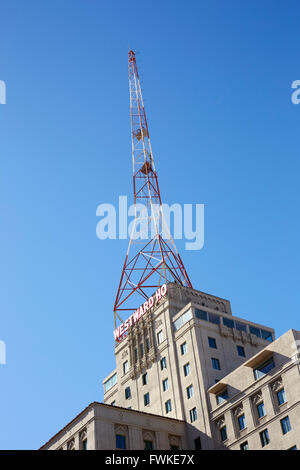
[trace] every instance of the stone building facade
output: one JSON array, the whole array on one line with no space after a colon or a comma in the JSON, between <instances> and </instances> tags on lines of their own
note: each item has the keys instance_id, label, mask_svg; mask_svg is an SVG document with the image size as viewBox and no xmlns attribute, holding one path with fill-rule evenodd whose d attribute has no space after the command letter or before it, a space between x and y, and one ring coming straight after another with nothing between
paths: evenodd
<instances>
[{"instance_id":1,"label":"stone building facade","mask_svg":"<svg viewBox=\"0 0 300 470\"><path fill-rule=\"evenodd\" d=\"M126 448L143 449L146 445L158 449L182 448L191 449L239 449L245 441L249 448L277 448L274 435L264 447L260 444L269 437L258 437L263 430L266 419L273 421L285 419L274 405L270 406L265 391L285 382L284 390L289 397L289 403L294 411L289 413L289 419L279 425L298 429L293 413L299 414L299 409L291 397L300 396L299 368L291 359L298 333L291 330L276 341L273 329L232 315L230 301L175 284L168 284L166 294L146 313L128 329L123 340L115 343L116 368L104 380L104 404L91 404L92 409L102 410L110 425L110 434L121 424L115 419L118 414L123 414L123 428L127 429ZM102 429L100 424L91 428L90 448L105 448L113 442L116 449L120 443L113 432L113 440L101 441ZM256 365L272 357L277 367L264 370L256 381L253 375ZM289 357L292 372L279 374L278 379L274 375L275 369L284 367L280 361L284 357ZM264 406L268 409L268 414L257 421L255 414L263 395ZM139 416L136 431L141 438L132 439L131 418ZM278 439L281 445L300 446L291 436L282 443L279 428ZM56 434L55 447L52 440L42 448L60 448ZM172 421L181 430L173 433L168 426ZM76 448L80 448L80 430L76 430L77 440ZM243 426L243 420L248 424L241 429L236 428L236 422ZM152 439L142 439L146 430ZM152 427L145 424L151 414ZM273 434L271 423L266 431ZM64 440L64 449L68 446L68 438ZM170 436L174 436L174 441L171 445ZM294 387L293 392L287 390Z\"/></svg>"}]
</instances>

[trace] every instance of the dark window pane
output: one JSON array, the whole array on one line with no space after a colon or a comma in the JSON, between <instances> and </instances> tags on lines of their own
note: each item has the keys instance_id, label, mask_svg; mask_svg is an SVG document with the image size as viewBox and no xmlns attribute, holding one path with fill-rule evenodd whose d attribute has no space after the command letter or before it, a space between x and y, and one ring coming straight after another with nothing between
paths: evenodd
<instances>
[{"instance_id":1,"label":"dark window pane","mask_svg":"<svg viewBox=\"0 0 300 470\"><path fill-rule=\"evenodd\" d=\"M234 328L234 321L225 317L223 317L223 324L228 327L230 328Z\"/></svg>"},{"instance_id":2,"label":"dark window pane","mask_svg":"<svg viewBox=\"0 0 300 470\"><path fill-rule=\"evenodd\" d=\"M247 328L246 324L242 323L236 321L235 324L235 326L237 330L247 332Z\"/></svg>"},{"instance_id":3,"label":"dark window pane","mask_svg":"<svg viewBox=\"0 0 300 470\"><path fill-rule=\"evenodd\" d=\"M265 330L261 330L261 334L262 338L271 342L273 341L272 332Z\"/></svg>"},{"instance_id":4,"label":"dark window pane","mask_svg":"<svg viewBox=\"0 0 300 470\"><path fill-rule=\"evenodd\" d=\"M227 440L227 433L226 426L222 427L220 430L221 440L223 441Z\"/></svg>"},{"instance_id":5,"label":"dark window pane","mask_svg":"<svg viewBox=\"0 0 300 470\"><path fill-rule=\"evenodd\" d=\"M255 379L258 379L263 376L267 374L271 369L275 367L274 361L273 358L270 358L269 360L265 362L255 369L254 368L254 373Z\"/></svg>"},{"instance_id":6,"label":"dark window pane","mask_svg":"<svg viewBox=\"0 0 300 470\"><path fill-rule=\"evenodd\" d=\"M261 337L260 330L261 329L251 326L249 326L250 330L250 333L258 337Z\"/></svg>"},{"instance_id":7,"label":"dark window pane","mask_svg":"<svg viewBox=\"0 0 300 470\"><path fill-rule=\"evenodd\" d=\"M245 357L245 352L244 347L240 346L237 346L237 351L239 356L244 357Z\"/></svg>"},{"instance_id":8,"label":"dark window pane","mask_svg":"<svg viewBox=\"0 0 300 470\"><path fill-rule=\"evenodd\" d=\"M214 338L208 337L209 348L210 347L216 349L217 349L216 340Z\"/></svg>"},{"instance_id":9,"label":"dark window pane","mask_svg":"<svg viewBox=\"0 0 300 470\"><path fill-rule=\"evenodd\" d=\"M202 448L201 444L201 440L200 437L197 437L194 441L195 450L201 450Z\"/></svg>"},{"instance_id":10,"label":"dark window pane","mask_svg":"<svg viewBox=\"0 0 300 470\"><path fill-rule=\"evenodd\" d=\"M153 450L153 442L148 440L144 440L144 450Z\"/></svg>"},{"instance_id":11,"label":"dark window pane","mask_svg":"<svg viewBox=\"0 0 300 470\"><path fill-rule=\"evenodd\" d=\"M116 437L116 448L119 449L126 449L126 440L125 436L117 434Z\"/></svg>"},{"instance_id":12,"label":"dark window pane","mask_svg":"<svg viewBox=\"0 0 300 470\"><path fill-rule=\"evenodd\" d=\"M208 316L207 312L199 309L195 309L195 315L197 319L198 317L198 319L207 321L208 320Z\"/></svg>"},{"instance_id":13,"label":"dark window pane","mask_svg":"<svg viewBox=\"0 0 300 470\"><path fill-rule=\"evenodd\" d=\"M208 315L209 322L216 324L220 324L220 317L217 315L210 313Z\"/></svg>"},{"instance_id":14,"label":"dark window pane","mask_svg":"<svg viewBox=\"0 0 300 470\"><path fill-rule=\"evenodd\" d=\"M280 421L283 434L285 434L291 430L291 427L289 418L288 416L284 418Z\"/></svg>"},{"instance_id":15,"label":"dark window pane","mask_svg":"<svg viewBox=\"0 0 300 470\"><path fill-rule=\"evenodd\" d=\"M216 396L217 403L219 404L227 400L228 398L228 392L226 388L225 390L220 393Z\"/></svg>"},{"instance_id":16,"label":"dark window pane","mask_svg":"<svg viewBox=\"0 0 300 470\"><path fill-rule=\"evenodd\" d=\"M287 401L286 398L285 390L283 389L281 389L281 390L277 392L277 394L278 404L280 405L286 402Z\"/></svg>"}]
</instances>

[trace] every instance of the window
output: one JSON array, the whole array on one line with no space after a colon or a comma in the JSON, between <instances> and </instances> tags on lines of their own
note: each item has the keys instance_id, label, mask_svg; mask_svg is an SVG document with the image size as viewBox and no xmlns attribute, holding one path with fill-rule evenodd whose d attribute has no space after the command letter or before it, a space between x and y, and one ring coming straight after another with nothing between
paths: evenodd
<instances>
[{"instance_id":1,"label":"window","mask_svg":"<svg viewBox=\"0 0 300 470\"><path fill-rule=\"evenodd\" d=\"M138 351L136 347L134 350L134 359L136 363L138 359Z\"/></svg>"},{"instance_id":2,"label":"window","mask_svg":"<svg viewBox=\"0 0 300 470\"><path fill-rule=\"evenodd\" d=\"M235 324L234 326L234 321L231 319L224 317L223 318L223 324L229 328L234 328Z\"/></svg>"},{"instance_id":3,"label":"window","mask_svg":"<svg viewBox=\"0 0 300 470\"><path fill-rule=\"evenodd\" d=\"M144 344L142 343L140 343L140 357L142 358L144 355Z\"/></svg>"},{"instance_id":4,"label":"window","mask_svg":"<svg viewBox=\"0 0 300 470\"><path fill-rule=\"evenodd\" d=\"M190 421L191 423L197 420L197 410L195 406L193 409L191 409L189 413L190 413Z\"/></svg>"},{"instance_id":5,"label":"window","mask_svg":"<svg viewBox=\"0 0 300 470\"><path fill-rule=\"evenodd\" d=\"M170 399L165 402L165 407L166 413L168 413L172 411L171 401Z\"/></svg>"},{"instance_id":6,"label":"window","mask_svg":"<svg viewBox=\"0 0 300 470\"><path fill-rule=\"evenodd\" d=\"M116 373L102 385L104 385L104 393L108 392L117 382L117 375Z\"/></svg>"},{"instance_id":7,"label":"window","mask_svg":"<svg viewBox=\"0 0 300 470\"><path fill-rule=\"evenodd\" d=\"M240 450L249 450L249 446L247 441L246 441L240 445Z\"/></svg>"},{"instance_id":8,"label":"window","mask_svg":"<svg viewBox=\"0 0 300 470\"><path fill-rule=\"evenodd\" d=\"M247 328L246 324L236 321L235 323L235 327L238 331L242 331L247 332Z\"/></svg>"},{"instance_id":9,"label":"window","mask_svg":"<svg viewBox=\"0 0 300 470\"><path fill-rule=\"evenodd\" d=\"M158 344L161 344L163 341L163 331L159 331L157 334L157 340Z\"/></svg>"},{"instance_id":10,"label":"window","mask_svg":"<svg viewBox=\"0 0 300 470\"><path fill-rule=\"evenodd\" d=\"M184 376L188 376L190 373L191 372L190 365L188 362L187 365L186 363L183 367L184 371Z\"/></svg>"},{"instance_id":11,"label":"window","mask_svg":"<svg viewBox=\"0 0 300 470\"><path fill-rule=\"evenodd\" d=\"M187 345L185 341L182 345L181 343L180 349L181 351L181 355L182 355L186 354L187 350Z\"/></svg>"},{"instance_id":12,"label":"window","mask_svg":"<svg viewBox=\"0 0 300 470\"><path fill-rule=\"evenodd\" d=\"M260 330L261 332L261 337L266 340L271 342L273 341L272 332L265 330Z\"/></svg>"},{"instance_id":13,"label":"window","mask_svg":"<svg viewBox=\"0 0 300 470\"><path fill-rule=\"evenodd\" d=\"M186 392L187 390L187 398L190 399L194 394L194 392L193 385L189 385L191 386L187 387Z\"/></svg>"},{"instance_id":14,"label":"window","mask_svg":"<svg viewBox=\"0 0 300 470\"><path fill-rule=\"evenodd\" d=\"M213 313L208 313L208 321L215 324L220 324L220 317L219 315L211 314Z\"/></svg>"},{"instance_id":15,"label":"window","mask_svg":"<svg viewBox=\"0 0 300 470\"><path fill-rule=\"evenodd\" d=\"M166 359L167 358L163 357L160 362L161 370L166 369L167 367Z\"/></svg>"},{"instance_id":16,"label":"window","mask_svg":"<svg viewBox=\"0 0 300 470\"><path fill-rule=\"evenodd\" d=\"M175 331L177 331L192 318L192 313L191 309L181 315L174 323L174 327Z\"/></svg>"},{"instance_id":17,"label":"window","mask_svg":"<svg viewBox=\"0 0 300 470\"><path fill-rule=\"evenodd\" d=\"M246 426L245 415L243 414L239 416L238 419L239 430L242 430L246 428Z\"/></svg>"},{"instance_id":18,"label":"window","mask_svg":"<svg viewBox=\"0 0 300 470\"><path fill-rule=\"evenodd\" d=\"M82 442L82 450L88 450L88 444L87 446L88 442L87 439L84 439Z\"/></svg>"},{"instance_id":19,"label":"window","mask_svg":"<svg viewBox=\"0 0 300 470\"><path fill-rule=\"evenodd\" d=\"M223 391L216 395L216 398L217 404L221 404L222 403L228 399L228 392L227 388L223 390Z\"/></svg>"},{"instance_id":20,"label":"window","mask_svg":"<svg viewBox=\"0 0 300 470\"><path fill-rule=\"evenodd\" d=\"M144 450L153 450L153 442L149 440L144 440Z\"/></svg>"},{"instance_id":21,"label":"window","mask_svg":"<svg viewBox=\"0 0 300 470\"><path fill-rule=\"evenodd\" d=\"M144 393L144 406L146 406L150 404L150 396L148 391L145 395Z\"/></svg>"},{"instance_id":22,"label":"window","mask_svg":"<svg viewBox=\"0 0 300 470\"><path fill-rule=\"evenodd\" d=\"M126 387L128 388L125 388L125 399L127 399L131 398L131 392L130 387Z\"/></svg>"},{"instance_id":23,"label":"window","mask_svg":"<svg viewBox=\"0 0 300 470\"><path fill-rule=\"evenodd\" d=\"M286 416L286 417L280 420L280 422L283 434L284 434L288 433L291 429L291 426L290 421L288 416Z\"/></svg>"},{"instance_id":24,"label":"window","mask_svg":"<svg viewBox=\"0 0 300 470\"><path fill-rule=\"evenodd\" d=\"M249 324L250 333L258 337L262 336L261 335L260 333L260 329L256 327L254 327L250 325Z\"/></svg>"},{"instance_id":25,"label":"window","mask_svg":"<svg viewBox=\"0 0 300 470\"><path fill-rule=\"evenodd\" d=\"M123 435L117 434L116 437L116 449L126 449L126 437Z\"/></svg>"},{"instance_id":26,"label":"window","mask_svg":"<svg viewBox=\"0 0 300 470\"><path fill-rule=\"evenodd\" d=\"M168 380L168 378L167 378L165 379L164 379L162 383L163 387L163 391L167 391L169 387Z\"/></svg>"},{"instance_id":27,"label":"window","mask_svg":"<svg viewBox=\"0 0 300 470\"><path fill-rule=\"evenodd\" d=\"M195 450L201 450L202 448L201 441L200 437L196 437L198 438L194 439L194 444Z\"/></svg>"},{"instance_id":28,"label":"window","mask_svg":"<svg viewBox=\"0 0 300 470\"><path fill-rule=\"evenodd\" d=\"M208 338L208 343L210 348L218 349L217 348L216 342L215 338L209 337Z\"/></svg>"},{"instance_id":29,"label":"window","mask_svg":"<svg viewBox=\"0 0 300 470\"><path fill-rule=\"evenodd\" d=\"M266 415L265 407L264 406L264 402L261 402L261 403L257 405L257 409L258 417L261 418Z\"/></svg>"},{"instance_id":30,"label":"window","mask_svg":"<svg viewBox=\"0 0 300 470\"><path fill-rule=\"evenodd\" d=\"M150 341L149 337L146 337L146 351L149 352L150 348Z\"/></svg>"},{"instance_id":31,"label":"window","mask_svg":"<svg viewBox=\"0 0 300 470\"><path fill-rule=\"evenodd\" d=\"M260 433L260 438L262 447L263 447L269 444L270 441L269 436L268 429L266 429L261 432Z\"/></svg>"},{"instance_id":32,"label":"window","mask_svg":"<svg viewBox=\"0 0 300 470\"><path fill-rule=\"evenodd\" d=\"M237 349L237 351L239 356L244 357L246 356L245 353L244 347L243 346L239 346L238 344Z\"/></svg>"},{"instance_id":33,"label":"window","mask_svg":"<svg viewBox=\"0 0 300 470\"><path fill-rule=\"evenodd\" d=\"M283 387L282 389L277 392L277 396L278 404L281 405L287 401L285 391Z\"/></svg>"},{"instance_id":34,"label":"window","mask_svg":"<svg viewBox=\"0 0 300 470\"><path fill-rule=\"evenodd\" d=\"M226 426L224 426L220 429L220 433L221 441L223 441L227 440L227 431Z\"/></svg>"},{"instance_id":35,"label":"window","mask_svg":"<svg viewBox=\"0 0 300 470\"><path fill-rule=\"evenodd\" d=\"M123 373L125 374L127 373L129 369L129 365L128 361L125 361L123 364Z\"/></svg>"},{"instance_id":36,"label":"window","mask_svg":"<svg viewBox=\"0 0 300 470\"><path fill-rule=\"evenodd\" d=\"M275 366L273 358L272 356L271 358L263 363L258 367L255 369L254 370L254 376L256 380L262 377L268 373L271 369L275 367Z\"/></svg>"},{"instance_id":37,"label":"window","mask_svg":"<svg viewBox=\"0 0 300 470\"><path fill-rule=\"evenodd\" d=\"M219 359L215 358L211 358L212 362L212 365L213 369L220 370L221 370Z\"/></svg>"},{"instance_id":38,"label":"window","mask_svg":"<svg viewBox=\"0 0 300 470\"><path fill-rule=\"evenodd\" d=\"M148 384L148 377L147 373L146 373L142 375L142 384L144 385Z\"/></svg>"},{"instance_id":39,"label":"window","mask_svg":"<svg viewBox=\"0 0 300 470\"><path fill-rule=\"evenodd\" d=\"M197 319L208 321L208 313L205 311L199 309L195 309L195 314L196 318L199 318Z\"/></svg>"}]
</instances>

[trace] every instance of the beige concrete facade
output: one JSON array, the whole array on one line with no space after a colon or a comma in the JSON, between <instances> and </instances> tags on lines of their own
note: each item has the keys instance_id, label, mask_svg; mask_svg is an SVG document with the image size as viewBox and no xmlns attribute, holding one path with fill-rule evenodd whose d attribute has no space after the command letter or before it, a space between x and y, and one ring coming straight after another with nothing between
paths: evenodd
<instances>
[{"instance_id":1,"label":"beige concrete facade","mask_svg":"<svg viewBox=\"0 0 300 470\"><path fill-rule=\"evenodd\" d=\"M153 449L160 450L173 448L184 449L187 447L186 438L186 424L181 421L143 413L131 410L110 406L101 403L93 402L66 426L41 447L41 450L117 450L117 436L122 436L121 442L125 444L125 449L144 449L146 443L152 443Z\"/></svg>"},{"instance_id":2,"label":"beige concrete facade","mask_svg":"<svg viewBox=\"0 0 300 470\"><path fill-rule=\"evenodd\" d=\"M152 448L161 449L179 448L184 449L240 449L245 442L250 449L287 449L297 446L300 450L299 434L300 411L297 399L300 395L299 366L295 360L296 348L300 333L292 330L275 341L274 330L233 315L228 300L174 284L167 284L167 294L129 329L126 338L115 344L116 369L104 379L104 404L90 405L83 413L87 420L72 422L43 447L53 449L68 448L70 440L74 439L75 448L81 448L81 428L90 433L89 449L112 449L116 445L115 438L117 430L124 429L128 449L142 449L151 441ZM255 380L254 372L259 365L272 359L275 366ZM276 404L278 390L285 400L281 405ZM263 437L259 436L266 428L268 433ZM260 411L264 416L258 417L258 405ZM282 429L289 430L284 435ZM173 435L173 445L169 439Z\"/></svg>"}]
</instances>

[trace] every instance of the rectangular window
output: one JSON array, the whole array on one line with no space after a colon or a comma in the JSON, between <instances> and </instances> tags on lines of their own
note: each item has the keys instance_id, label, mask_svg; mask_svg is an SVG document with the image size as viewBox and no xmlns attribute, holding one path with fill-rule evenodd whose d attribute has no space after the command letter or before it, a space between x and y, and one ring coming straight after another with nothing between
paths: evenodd
<instances>
[{"instance_id":1,"label":"rectangular window","mask_svg":"<svg viewBox=\"0 0 300 470\"><path fill-rule=\"evenodd\" d=\"M191 409L189 413L190 413L190 421L191 423L197 420L197 410L195 406L193 409Z\"/></svg>"},{"instance_id":2,"label":"rectangular window","mask_svg":"<svg viewBox=\"0 0 300 470\"><path fill-rule=\"evenodd\" d=\"M165 409L167 414L172 411L171 401L170 399L166 401L165 404Z\"/></svg>"},{"instance_id":3,"label":"rectangular window","mask_svg":"<svg viewBox=\"0 0 300 470\"><path fill-rule=\"evenodd\" d=\"M226 426L224 426L220 429L220 433L221 441L223 441L227 440L227 431Z\"/></svg>"},{"instance_id":4,"label":"rectangular window","mask_svg":"<svg viewBox=\"0 0 300 470\"><path fill-rule=\"evenodd\" d=\"M130 387L126 387L128 388L125 388L125 399L129 399L131 396L131 392Z\"/></svg>"},{"instance_id":5,"label":"rectangular window","mask_svg":"<svg viewBox=\"0 0 300 470\"><path fill-rule=\"evenodd\" d=\"M283 434L285 434L291 430L291 426L290 421L288 416L286 416L286 417L280 420L280 422Z\"/></svg>"},{"instance_id":6,"label":"rectangular window","mask_svg":"<svg viewBox=\"0 0 300 470\"><path fill-rule=\"evenodd\" d=\"M258 337L261 337L260 330L259 328L251 326L252 325L249 325L250 333Z\"/></svg>"},{"instance_id":7,"label":"rectangular window","mask_svg":"<svg viewBox=\"0 0 300 470\"><path fill-rule=\"evenodd\" d=\"M142 376L142 384L144 385L148 384L148 374L146 373L145 372Z\"/></svg>"},{"instance_id":8,"label":"rectangular window","mask_svg":"<svg viewBox=\"0 0 300 470\"><path fill-rule=\"evenodd\" d=\"M270 440L269 436L268 429L266 429L261 432L260 433L260 438L262 447L264 447L269 444Z\"/></svg>"},{"instance_id":9,"label":"rectangular window","mask_svg":"<svg viewBox=\"0 0 300 470\"><path fill-rule=\"evenodd\" d=\"M184 365L183 368L184 372L184 376L188 376L190 373L191 372L190 365L189 363L188 363Z\"/></svg>"},{"instance_id":10,"label":"rectangular window","mask_svg":"<svg viewBox=\"0 0 300 470\"><path fill-rule=\"evenodd\" d=\"M283 387L282 389L277 392L277 396L278 404L281 405L287 401L285 391Z\"/></svg>"},{"instance_id":11,"label":"rectangular window","mask_svg":"<svg viewBox=\"0 0 300 470\"><path fill-rule=\"evenodd\" d=\"M104 393L107 393L117 382L117 375L116 373L102 385L104 385Z\"/></svg>"},{"instance_id":12,"label":"rectangular window","mask_svg":"<svg viewBox=\"0 0 300 470\"><path fill-rule=\"evenodd\" d=\"M182 345L181 343L180 349L181 351L181 355L182 355L186 354L187 350L187 345L185 341Z\"/></svg>"},{"instance_id":13,"label":"rectangular window","mask_svg":"<svg viewBox=\"0 0 300 470\"><path fill-rule=\"evenodd\" d=\"M268 373L271 369L275 367L274 361L272 357L271 358L263 363L258 367L255 369L254 370L254 376L256 380L262 377Z\"/></svg>"},{"instance_id":14,"label":"rectangular window","mask_svg":"<svg viewBox=\"0 0 300 470\"><path fill-rule=\"evenodd\" d=\"M235 326L238 331L242 331L247 332L247 325L243 323L236 321L235 324Z\"/></svg>"},{"instance_id":15,"label":"rectangular window","mask_svg":"<svg viewBox=\"0 0 300 470\"><path fill-rule=\"evenodd\" d=\"M129 369L129 365L128 361L125 361L123 364L123 373L125 374L127 373Z\"/></svg>"},{"instance_id":16,"label":"rectangular window","mask_svg":"<svg viewBox=\"0 0 300 470\"><path fill-rule=\"evenodd\" d=\"M146 351L149 352L150 348L150 342L149 337L146 337Z\"/></svg>"},{"instance_id":17,"label":"rectangular window","mask_svg":"<svg viewBox=\"0 0 300 470\"><path fill-rule=\"evenodd\" d=\"M161 370L166 369L167 367L166 357L163 357L160 362Z\"/></svg>"},{"instance_id":18,"label":"rectangular window","mask_svg":"<svg viewBox=\"0 0 300 470\"><path fill-rule=\"evenodd\" d=\"M126 437L123 435L117 434L116 437L116 449L126 449Z\"/></svg>"},{"instance_id":19,"label":"rectangular window","mask_svg":"<svg viewBox=\"0 0 300 470\"><path fill-rule=\"evenodd\" d=\"M245 415L243 414L239 416L238 419L239 430L242 430L246 428L246 426Z\"/></svg>"},{"instance_id":20,"label":"rectangular window","mask_svg":"<svg viewBox=\"0 0 300 470\"><path fill-rule=\"evenodd\" d=\"M265 416L266 414L264 404L262 401L261 403L257 405L257 409L258 417L261 418Z\"/></svg>"},{"instance_id":21,"label":"rectangular window","mask_svg":"<svg viewBox=\"0 0 300 470\"><path fill-rule=\"evenodd\" d=\"M140 357L142 358L144 355L144 344L142 343L140 343Z\"/></svg>"},{"instance_id":22,"label":"rectangular window","mask_svg":"<svg viewBox=\"0 0 300 470\"><path fill-rule=\"evenodd\" d=\"M153 442L149 440L144 440L144 450L153 450Z\"/></svg>"},{"instance_id":23,"label":"rectangular window","mask_svg":"<svg viewBox=\"0 0 300 470\"><path fill-rule=\"evenodd\" d=\"M194 394L194 392L193 385L189 385L191 386L187 387L186 392L187 390L187 398L190 399Z\"/></svg>"},{"instance_id":24,"label":"rectangular window","mask_svg":"<svg viewBox=\"0 0 300 470\"><path fill-rule=\"evenodd\" d=\"M221 370L219 359L215 358L211 358L212 362L212 365L213 369L220 370Z\"/></svg>"},{"instance_id":25,"label":"rectangular window","mask_svg":"<svg viewBox=\"0 0 300 470\"><path fill-rule=\"evenodd\" d=\"M195 309L195 314L196 318L199 318L197 319L208 321L208 314L207 312L200 309Z\"/></svg>"},{"instance_id":26,"label":"rectangular window","mask_svg":"<svg viewBox=\"0 0 300 470\"><path fill-rule=\"evenodd\" d=\"M220 324L220 319L219 315L214 314L210 313L209 312L208 317L209 322L216 324Z\"/></svg>"},{"instance_id":27,"label":"rectangular window","mask_svg":"<svg viewBox=\"0 0 300 470\"><path fill-rule=\"evenodd\" d=\"M138 351L136 347L134 350L134 359L136 363L138 359Z\"/></svg>"},{"instance_id":28,"label":"rectangular window","mask_svg":"<svg viewBox=\"0 0 300 470\"><path fill-rule=\"evenodd\" d=\"M239 346L238 344L237 349L237 351L239 356L244 357L246 356L245 353L244 347L243 346Z\"/></svg>"},{"instance_id":29,"label":"rectangular window","mask_svg":"<svg viewBox=\"0 0 300 470\"><path fill-rule=\"evenodd\" d=\"M229 328L234 328L234 322L233 320L226 317L223 317L223 324Z\"/></svg>"},{"instance_id":30,"label":"rectangular window","mask_svg":"<svg viewBox=\"0 0 300 470\"><path fill-rule=\"evenodd\" d=\"M249 446L247 441L243 443L240 445L240 450L249 450Z\"/></svg>"},{"instance_id":31,"label":"rectangular window","mask_svg":"<svg viewBox=\"0 0 300 470\"><path fill-rule=\"evenodd\" d=\"M215 338L209 337L208 338L208 343L210 348L217 349L216 341Z\"/></svg>"},{"instance_id":32,"label":"rectangular window","mask_svg":"<svg viewBox=\"0 0 300 470\"><path fill-rule=\"evenodd\" d=\"M221 404L222 403L228 399L228 393L227 388L225 389L220 393L216 395L216 398L217 404Z\"/></svg>"},{"instance_id":33,"label":"rectangular window","mask_svg":"<svg viewBox=\"0 0 300 470\"><path fill-rule=\"evenodd\" d=\"M144 393L144 406L146 406L150 404L150 396L148 391L145 395Z\"/></svg>"},{"instance_id":34,"label":"rectangular window","mask_svg":"<svg viewBox=\"0 0 300 470\"><path fill-rule=\"evenodd\" d=\"M169 387L168 380L168 378L165 379L165 381L164 379L162 383L163 387L163 391L167 391Z\"/></svg>"},{"instance_id":35,"label":"rectangular window","mask_svg":"<svg viewBox=\"0 0 300 470\"><path fill-rule=\"evenodd\" d=\"M163 331L159 331L157 334L157 343L160 344L163 342Z\"/></svg>"},{"instance_id":36,"label":"rectangular window","mask_svg":"<svg viewBox=\"0 0 300 470\"><path fill-rule=\"evenodd\" d=\"M261 330L261 334L262 338L270 342L272 342L273 341L272 332L265 330Z\"/></svg>"},{"instance_id":37,"label":"rectangular window","mask_svg":"<svg viewBox=\"0 0 300 470\"><path fill-rule=\"evenodd\" d=\"M190 308L189 310L181 315L174 323L174 327L175 331L177 331L192 318L192 311Z\"/></svg>"},{"instance_id":38,"label":"rectangular window","mask_svg":"<svg viewBox=\"0 0 300 470\"><path fill-rule=\"evenodd\" d=\"M194 439L194 444L195 450L201 450L202 448L201 441L200 437L196 437L198 438Z\"/></svg>"},{"instance_id":39,"label":"rectangular window","mask_svg":"<svg viewBox=\"0 0 300 470\"><path fill-rule=\"evenodd\" d=\"M82 450L88 450L88 443L87 439L84 439L82 442Z\"/></svg>"}]
</instances>

